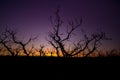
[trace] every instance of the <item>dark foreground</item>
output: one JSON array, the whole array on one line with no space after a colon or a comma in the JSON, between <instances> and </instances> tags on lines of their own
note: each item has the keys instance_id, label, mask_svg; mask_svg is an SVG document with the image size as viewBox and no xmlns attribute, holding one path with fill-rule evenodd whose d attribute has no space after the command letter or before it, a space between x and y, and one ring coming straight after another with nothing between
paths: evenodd
<instances>
[{"instance_id":1,"label":"dark foreground","mask_svg":"<svg viewBox=\"0 0 120 80\"><path fill-rule=\"evenodd\" d=\"M50 57L13 57L3 56L5 57L0 57L0 64L58 64L56 65L62 64L66 64L64 65L69 64L115 64L119 65L120 63L120 57L107 57L101 58L103 57L93 58L64 58Z\"/></svg>"},{"instance_id":2,"label":"dark foreground","mask_svg":"<svg viewBox=\"0 0 120 80\"><path fill-rule=\"evenodd\" d=\"M120 65L119 67L120 61L120 57L115 57L93 58L64 58L46 57L0 57L0 70L3 75L8 75L12 74L19 76L18 73L24 77L25 76L26 78L26 74L29 74L28 78L33 77L34 74L36 76L33 78L37 78L36 77L41 80L42 77L43 79L44 80L49 80L45 78L49 78L51 80L68 80L72 78L75 80L81 79L81 77L86 78L87 78L89 77L83 77L87 74L88 75L92 75L88 78L91 78L96 80L96 77L93 77L96 76L99 78L105 79L103 78L105 77L113 77L113 74L115 74L119 73L120 69ZM110 75L107 76L108 72ZM97 74L99 73L100 75ZM14 78L16 78L15 76ZM117 78L116 76L115 78ZM3 74L4 73L6 74Z\"/></svg>"},{"instance_id":3,"label":"dark foreground","mask_svg":"<svg viewBox=\"0 0 120 80\"><path fill-rule=\"evenodd\" d=\"M4 78L3 79L22 79L26 79L28 80L29 78L34 80L38 79L41 80L81 80L81 79L85 80L90 79L94 80L98 79L102 80L112 78L112 80L116 80L120 78L119 76L120 68L119 63L120 65L120 59L119 57L115 57L99 58L60 58L42 57L0 57L0 72L2 75L0 76ZM11 77L7 77L10 76L11 74ZM117 75L118 73L118 77ZM116 76L113 76L114 75ZM3 77L4 76L6 77Z\"/></svg>"}]
</instances>

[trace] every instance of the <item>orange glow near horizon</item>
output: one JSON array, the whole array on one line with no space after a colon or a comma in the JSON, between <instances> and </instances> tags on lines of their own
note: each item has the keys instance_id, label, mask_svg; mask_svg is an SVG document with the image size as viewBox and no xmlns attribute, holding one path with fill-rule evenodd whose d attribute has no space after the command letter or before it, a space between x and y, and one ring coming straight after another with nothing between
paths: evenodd
<instances>
[{"instance_id":1,"label":"orange glow near horizon","mask_svg":"<svg viewBox=\"0 0 120 80\"><path fill-rule=\"evenodd\" d=\"M51 49L53 50L48 49L50 50L46 49L45 51L44 49L44 53L46 54L42 55L41 56L46 57L44 56L49 57L58 57L55 51L56 50ZM10 53L7 51L3 51L5 52L0 52L0 55L5 56L10 56ZM28 56L40 56L40 53L41 52L35 51L33 55L32 53ZM83 52L79 54L72 57L82 57L86 54ZM21 52L17 55L20 56L25 56L27 55L22 52L24 51L19 51ZM99 55L96 53L94 53L89 56L95 57ZM59 56L63 57L65 56L63 56L61 51L59 51Z\"/></svg>"},{"instance_id":2,"label":"orange glow near horizon","mask_svg":"<svg viewBox=\"0 0 120 80\"><path fill-rule=\"evenodd\" d=\"M58 57L58 56L55 49L49 46L48 46L44 48L43 49L44 54L40 54L39 50L37 51L35 47L33 49L29 55L30 56L37 56L50 57ZM108 54L107 55L105 50L102 50L102 53L101 51L99 55L99 52L95 52L91 54L90 53L90 57L96 57L100 55L104 56L107 56ZM5 49L1 50L0 51L0 56L11 56L11 54ZM87 51L86 49L85 51L84 51L77 55L71 57L84 57L86 55ZM22 50L18 52L20 53L16 56L26 56L26 55L22 49L19 49ZM13 46L12 48L14 49L12 49L15 54L17 53L15 53L17 48L18 47ZM59 55L60 57L64 57L61 51L59 49ZM72 48L72 46L70 46L69 49L65 49L69 51L67 52L71 52ZM30 49L32 48L28 48L27 51L30 52ZM120 55L118 53L120 52L118 52L117 55ZM37 49L39 49L38 47ZM114 53L113 55L115 55ZM1 47L2 47L2 46L1 45ZM29 47L30 47L30 46L29 45ZM110 51L109 52L110 54Z\"/></svg>"}]
</instances>

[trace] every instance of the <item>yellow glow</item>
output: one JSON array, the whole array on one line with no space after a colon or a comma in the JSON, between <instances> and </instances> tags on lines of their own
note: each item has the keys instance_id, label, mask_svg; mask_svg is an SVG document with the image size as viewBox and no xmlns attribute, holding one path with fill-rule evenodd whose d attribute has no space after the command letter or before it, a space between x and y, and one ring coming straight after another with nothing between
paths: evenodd
<instances>
[{"instance_id":1,"label":"yellow glow","mask_svg":"<svg viewBox=\"0 0 120 80\"><path fill-rule=\"evenodd\" d=\"M55 50L53 49L45 49L42 51L46 54L41 54L41 56L55 57L57 57L58 55L57 55ZM11 56L11 54L6 50L2 50L4 51L0 51L0 55L3 56ZM40 52L36 51L32 51L33 53L32 55L32 53L28 56L40 56ZM85 56L87 52L83 52L79 54L72 57L84 57ZM99 55L99 53L97 52L95 52L91 54L90 57L98 57ZM26 56L26 54L24 54L23 50L21 50L18 55L19 56ZM63 57L62 53L59 49L59 57L60 56ZM104 54L104 56L108 56L104 53L102 55ZM29 53L29 50L28 51Z\"/></svg>"}]
</instances>

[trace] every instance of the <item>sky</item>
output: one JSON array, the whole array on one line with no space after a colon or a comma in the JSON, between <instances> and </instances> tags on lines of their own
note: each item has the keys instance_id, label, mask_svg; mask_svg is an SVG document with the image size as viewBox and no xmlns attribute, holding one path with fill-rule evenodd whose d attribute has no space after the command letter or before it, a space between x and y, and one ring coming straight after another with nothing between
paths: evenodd
<instances>
[{"instance_id":1,"label":"sky","mask_svg":"<svg viewBox=\"0 0 120 80\"><path fill-rule=\"evenodd\" d=\"M120 35L119 37L120 31L120 0L0 0L0 28L1 30L7 26L13 29L18 31L18 35L23 39L25 38L29 38L32 34L32 36L39 35L39 40L35 43L38 44L47 44L46 37L47 39L48 32L52 30L51 24L48 17L53 16L57 6L60 5L61 7L61 15L64 21L67 22L67 20L71 20L75 18L81 18L82 16L83 22L81 28L89 34L89 33L93 33L98 31L100 30L106 32L106 33L112 40L104 42L105 48L115 48L120 50ZM79 28L76 32L78 36L80 36L79 31L80 33L80 29ZM64 32L66 27L67 26L62 26L64 27L60 30ZM77 37L72 37L77 40L79 38Z\"/></svg>"}]
</instances>

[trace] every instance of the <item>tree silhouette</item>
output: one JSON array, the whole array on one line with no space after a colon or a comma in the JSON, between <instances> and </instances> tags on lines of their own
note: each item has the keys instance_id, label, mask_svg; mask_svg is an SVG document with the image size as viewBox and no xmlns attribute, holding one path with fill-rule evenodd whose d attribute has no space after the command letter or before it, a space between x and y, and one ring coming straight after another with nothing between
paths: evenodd
<instances>
[{"instance_id":1,"label":"tree silhouette","mask_svg":"<svg viewBox=\"0 0 120 80\"><path fill-rule=\"evenodd\" d=\"M16 46L16 48L11 46L15 45L12 40L11 37L11 33L13 34L14 33L15 35L15 32L12 31L10 32L6 27L5 32L3 32L0 36L0 43L2 47L3 45L6 49L11 55L12 56L17 56L19 52L19 46Z\"/></svg>"},{"instance_id":2,"label":"tree silhouette","mask_svg":"<svg viewBox=\"0 0 120 80\"><path fill-rule=\"evenodd\" d=\"M26 42L21 40L18 40L17 35L16 37L17 32L13 30L11 30L7 28L6 27L5 32L2 32L4 33L0 35L0 44L2 44L7 50L11 55L12 56L16 56L21 52L22 52L27 56L28 56L33 53L33 48L35 47L32 46L29 51L26 47L26 46L31 43L31 42L37 38L37 37L32 38L31 36Z\"/></svg>"},{"instance_id":3,"label":"tree silhouette","mask_svg":"<svg viewBox=\"0 0 120 80\"><path fill-rule=\"evenodd\" d=\"M100 32L93 34L92 34L89 36L86 34L83 35L84 39L85 40L80 40L76 43L74 43L74 41L72 46L75 46L69 51L67 50L65 44L66 46L66 42L70 40L73 36L74 35L72 35L74 31L80 27L82 23L82 19L77 19L70 21L68 21L69 29L67 29L66 34L63 33L59 30L61 29L64 22L61 18L60 13L59 15L60 11L60 10L59 6L56 10L55 15L56 18L54 20L52 16L50 16L50 21L53 27L53 31L49 32L48 37L50 38L47 40L50 44L56 51L57 56L60 57L62 52L62 56L67 57L73 57L78 55L82 53L85 53L83 57L87 57L91 54L95 52L101 44L99 43L103 40L108 40L108 38L107 38L105 33L104 32ZM61 36L63 35L66 37Z\"/></svg>"},{"instance_id":4,"label":"tree silhouette","mask_svg":"<svg viewBox=\"0 0 120 80\"><path fill-rule=\"evenodd\" d=\"M45 46L44 45L40 45L39 49L36 49L37 52L39 52L40 56L45 56L45 54L44 50L43 50Z\"/></svg>"},{"instance_id":5,"label":"tree silhouette","mask_svg":"<svg viewBox=\"0 0 120 80\"><path fill-rule=\"evenodd\" d=\"M111 49L111 50L103 52L101 51L99 51L98 57L119 57L120 56L120 52L119 51L115 49Z\"/></svg>"},{"instance_id":6,"label":"tree silhouette","mask_svg":"<svg viewBox=\"0 0 120 80\"><path fill-rule=\"evenodd\" d=\"M59 6L56 10L55 15L55 20L52 15L51 17L50 15L50 21L52 25L52 28L53 30L49 32L47 41L48 41L50 45L54 48L53 51L45 51L45 46L41 45L40 46L38 49L35 48L34 43L32 45L32 40L33 42L36 38L37 40L37 36L33 37L31 37L27 40L26 41L18 39L17 32L8 28L6 28L4 32L0 34L0 52L4 52L5 51L12 56L17 56L21 54L23 55L30 56L30 55L35 56L35 53L38 52L40 56L46 56L46 54L50 54L51 56L55 56L52 54L56 53L58 57L78 57L82 56L83 57L87 57L91 56L96 52L98 52L98 55L99 56L103 56L99 53L98 50L101 45L102 42L100 41L105 40L110 40L110 38L107 38L106 33L104 32L99 32L87 35L82 29L82 35L80 36L78 36L78 38L83 37L77 41L74 42L70 40L74 37L73 36L74 32L81 27L83 19L82 18L78 19L73 19L75 20L68 21L66 29L66 33L63 33L61 30L62 27L65 22L61 17L60 14L60 10ZM115 51L117 50L111 50L110 52L106 52L106 55L110 56L109 55L109 54L112 55L118 52ZM66 42L70 42L71 43L69 47L67 45L68 43Z\"/></svg>"}]
</instances>

